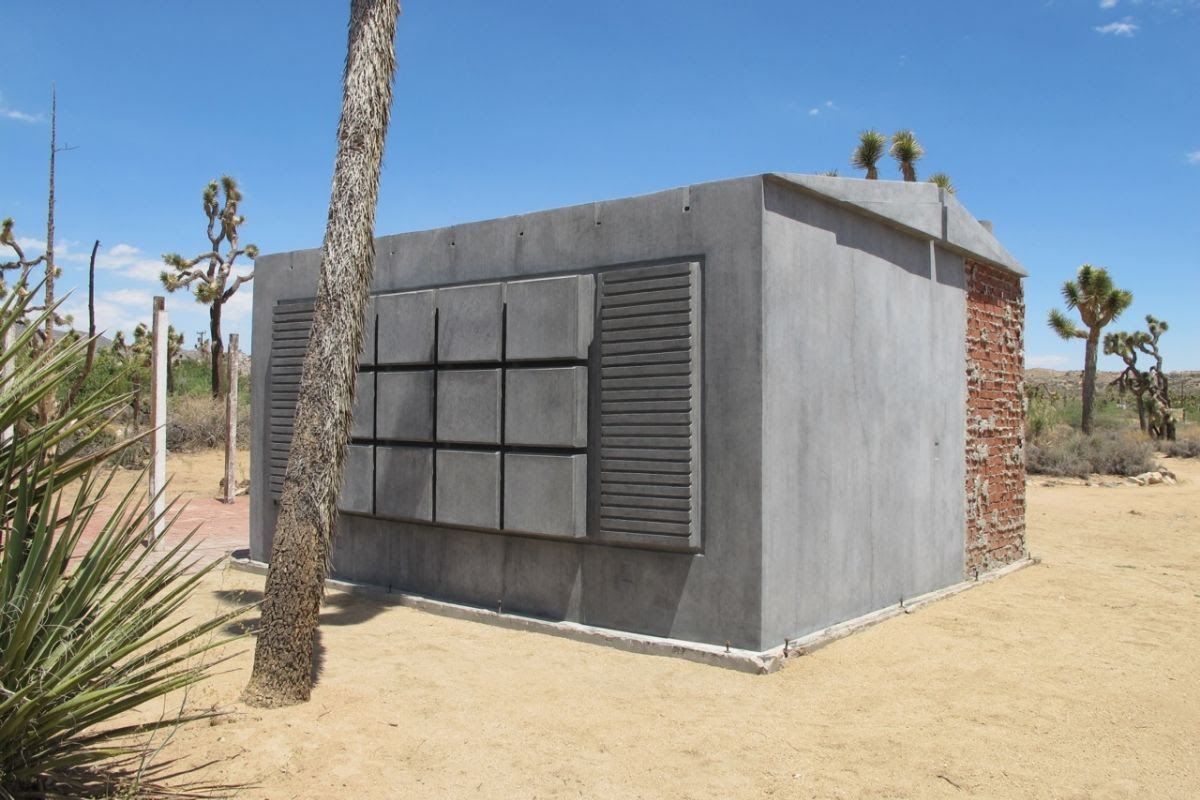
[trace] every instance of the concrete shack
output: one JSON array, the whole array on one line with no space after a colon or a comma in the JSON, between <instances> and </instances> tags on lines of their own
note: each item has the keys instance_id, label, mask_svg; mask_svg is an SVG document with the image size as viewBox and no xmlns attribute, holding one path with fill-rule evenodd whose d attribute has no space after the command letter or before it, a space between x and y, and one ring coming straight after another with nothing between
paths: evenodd
<instances>
[{"instance_id":1,"label":"concrete shack","mask_svg":"<svg viewBox=\"0 0 1200 800\"><path fill-rule=\"evenodd\" d=\"M616 200L380 238L332 572L342 579L506 613L760 651L1024 559L1022 268L981 223L937 185L767 173ZM307 249L257 259L253 319L252 559L268 560L321 253Z\"/></svg>"}]
</instances>

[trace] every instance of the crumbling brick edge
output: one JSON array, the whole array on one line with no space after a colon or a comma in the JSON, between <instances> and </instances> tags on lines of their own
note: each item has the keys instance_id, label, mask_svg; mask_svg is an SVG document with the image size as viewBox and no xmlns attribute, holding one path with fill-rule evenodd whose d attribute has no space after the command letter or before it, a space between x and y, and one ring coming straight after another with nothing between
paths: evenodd
<instances>
[{"instance_id":1,"label":"crumbling brick edge","mask_svg":"<svg viewBox=\"0 0 1200 800\"><path fill-rule=\"evenodd\" d=\"M1024 356L1024 304L1021 277L990 265L966 260L966 383L967 387L966 474L966 518L964 574L967 578L977 576L1028 557L1026 542Z\"/></svg>"},{"instance_id":2,"label":"crumbling brick edge","mask_svg":"<svg viewBox=\"0 0 1200 800\"><path fill-rule=\"evenodd\" d=\"M834 625L763 651L753 651L669 638L632 633L566 621L548 620L439 600L386 587L328 579L326 588L363 596L385 604L409 607L457 619L486 623L509 629L546 634L634 653L672 657L751 674L771 674L783 667L789 659L809 654L842 638L901 614L909 614L926 605L996 579L1028 566L1040 563L1040 559L1027 557L969 580L965 580ZM237 550L228 556L232 568L258 575L266 575L268 564L250 558L248 550Z\"/></svg>"}]
</instances>

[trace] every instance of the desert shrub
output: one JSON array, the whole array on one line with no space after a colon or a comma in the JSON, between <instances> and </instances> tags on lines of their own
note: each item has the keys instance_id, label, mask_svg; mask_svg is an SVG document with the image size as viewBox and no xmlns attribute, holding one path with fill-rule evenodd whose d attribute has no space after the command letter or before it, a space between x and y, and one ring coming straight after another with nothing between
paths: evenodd
<instances>
[{"instance_id":1,"label":"desert shrub","mask_svg":"<svg viewBox=\"0 0 1200 800\"><path fill-rule=\"evenodd\" d=\"M1149 440L1135 434L1110 431L1098 431L1090 437L1074 430L1060 431L1040 442L1028 444L1026 448L1026 468L1032 474L1084 477L1094 473L1130 476L1155 469L1154 446Z\"/></svg>"},{"instance_id":2,"label":"desert shrub","mask_svg":"<svg viewBox=\"0 0 1200 800\"><path fill-rule=\"evenodd\" d=\"M1160 448L1165 455L1178 458L1195 458L1200 457L1200 438L1187 437L1174 441L1166 441L1160 442Z\"/></svg>"},{"instance_id":3,"label":"desert shrub","mask_svg":"<svg viewBox=\"0 0 1200 800\"><path fill-rule=\"evenodd\" d=\"M224 400L213 400L210 395L182 395L169 398L167 420L167 444L169 451L186 452L224 446L226 417ZM248 404L238 404L238 441L244 444L249 442L250 422L250 412Z\"/></svg>"},{"instance_id":4,"label":"desert shrub","mask_svg":"<svg viewBox=\"0 0 1200 800\"><path fill-rule=\"evenodd\" d=\"M1058 401L1053 397L1043 393L1027 393L1025 432L1027 442L1036 442L1049 432L1055 425L1061 421L1061 415Z\"/></svg>"},{"instance_id":5,"label":"desert shrub","mask_svg":"<svg viewBox=\"0 0 1200 800\"><path fill-rule=\"evenodd\" d=\"M209 636L243 609L192 625L171 619L214 563L190 575L191 536L164 554L142 546L152 534L156 519L135 484L94 529L92 542L83 548L84 532L94 520L109 484L97 477L97 469L125 443L85 452L128 398L105 386L46 424L28 425L30 413L44 396L60 391L77 370L86 344L65 339L26 358L32 336L53 309L32 320L10 348L0 351L0 364L13 364L12 374L0 376L0 429L14 426L13 436L0 444L0 798L89 795L114 771L148 753L147 733L214 713L168 715L136 724L113 724L118 715L200 681L218 661L201 659L201 654L221 641ZM0 333L26 315L29 298L13 293L0 308ZM97 780L101 762L107 772Z\"/></svg>"}]
</instances>

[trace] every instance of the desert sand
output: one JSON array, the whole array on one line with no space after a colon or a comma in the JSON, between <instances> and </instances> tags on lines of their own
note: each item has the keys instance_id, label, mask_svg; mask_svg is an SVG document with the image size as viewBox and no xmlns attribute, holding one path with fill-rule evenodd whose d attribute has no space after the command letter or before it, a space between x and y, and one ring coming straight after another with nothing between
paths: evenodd
<instances>
[{"instance_id":1,"label":"desert sand","mask_svg":"<svg viewBox=\"0 0 1200 800\"><path fill-rule=\"evenodd\" d=\"M1166 459L1181 484L1144 487L1029 483L1028 544L1040 563L880 624L797 659L773 675L754 676L665 657L635 655L542 634L512 631L332 591L321 619L319 680L308 704L280 710L247 709L237 701L252 662L252 638L233 642L223 673L190 692L189 705L233 710L222 722L179 728L158 757L211 764L191 777L242 786L236 796L252 798L967 798L1200 798L1200 462ZM263 578L227 568L209 577L191 604L193 613L213 613L238 596L258 598Z\"/></svg>"}]
</instances>

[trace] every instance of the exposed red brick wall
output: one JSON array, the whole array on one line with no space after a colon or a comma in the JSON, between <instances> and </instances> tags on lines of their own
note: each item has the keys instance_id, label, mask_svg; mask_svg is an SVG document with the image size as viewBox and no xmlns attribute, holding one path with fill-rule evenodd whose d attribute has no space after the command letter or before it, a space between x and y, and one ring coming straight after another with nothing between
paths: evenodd
<instances>
[{"instance_id":1,"label":"exposed red brick wall","mask_svg":"<svg viewBox=\"0 0 1200 800\"><path fill-rule=\"evenodd\" d=\"M1024 301L1020 278L986 264L967 261L967 339L966 532L966 574L968 578L1025 557L1024 369L1023 358Z\"/></svg>"}]
</instances>

